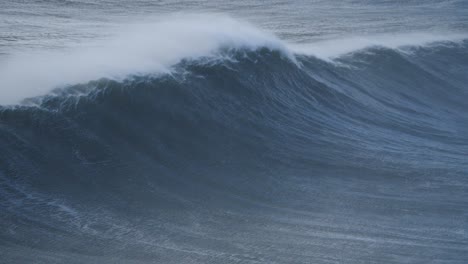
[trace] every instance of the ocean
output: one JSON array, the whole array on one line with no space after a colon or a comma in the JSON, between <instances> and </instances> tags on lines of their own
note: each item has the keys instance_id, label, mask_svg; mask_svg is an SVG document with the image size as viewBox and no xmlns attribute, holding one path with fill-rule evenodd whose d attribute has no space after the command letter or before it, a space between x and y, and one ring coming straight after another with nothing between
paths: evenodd
<instances>
[{"instance_id":1,"label":"ocean","mask_svg":"<svg viewBox=\"0 0 468 264\"><path fill-rule=\"evenodd\" d=\"M466 264L468 259L468 0L359 1L355 0L267 1L175 0L1 0L0 5L0 263L318 263L373 263L378 264L413 263Z\"/></svg>"}]
</instances>

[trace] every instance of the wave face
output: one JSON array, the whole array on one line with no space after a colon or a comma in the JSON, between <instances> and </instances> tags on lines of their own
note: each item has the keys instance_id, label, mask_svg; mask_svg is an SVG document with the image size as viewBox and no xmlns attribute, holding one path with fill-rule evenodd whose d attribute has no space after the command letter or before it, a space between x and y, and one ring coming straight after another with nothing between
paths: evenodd
<instances>
[{"instance_id":1,"label":"wave face","mask_svg":"<svg viewBox=\"0 0 468 264\"><path fill-rule=\"evenodd\" d=\"M230 33L215 41L205 41L197 56L169 56L163 71L147 72L154 65L121 78L106 77L58 88L44 95L30 97L17 106L0 106L0 250L5 263L210 263L464 263L468 257L467 208L468 196L468 115L468 42L459 37L430 39L423 44L404 41L382 46L382 40L358 41L354 50L329 50L327 45L292 47L266 34L259 35L246 26L243 31L251 32L240 38ZM205 37L215 35L208 26Z\"/></svg>"}]
</instances>

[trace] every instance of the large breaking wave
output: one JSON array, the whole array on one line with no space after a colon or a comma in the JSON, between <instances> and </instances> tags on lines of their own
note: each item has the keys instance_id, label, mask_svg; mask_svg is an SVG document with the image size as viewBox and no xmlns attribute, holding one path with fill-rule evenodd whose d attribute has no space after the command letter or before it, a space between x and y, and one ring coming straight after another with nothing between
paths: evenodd
<instances>
[{"instance_id":1,"label":"large breaking wave","mask_svg":"<svg viewBox=\"0 0 468 264\"><path fill-rule=\"evenodd\" d=\"M135 262L158 261L162 263L205 262L272 263L304 263L313 258L318 263L333 263L345 260L396 263L406 260L463 263L467 256L466 209L468 134L468 75L468 43L462 36L400 35L401 40L390 43L390 37L352 39L354 49L336 49L331 42L298 47L285 44L273 36L228 18L201 21L195 17L190 23L176 19L156 25L157 37L137 34L114 47L51 57L45 64L43 54L28 62L16 57L2 73L2 104L24 99L20 105L0 107L0 237L6 260L33 259L42 262ZM415 248L428 254L412 256ZM63 85L50 92L45 92L55 85Z\"/></svg>"}]
</instances>

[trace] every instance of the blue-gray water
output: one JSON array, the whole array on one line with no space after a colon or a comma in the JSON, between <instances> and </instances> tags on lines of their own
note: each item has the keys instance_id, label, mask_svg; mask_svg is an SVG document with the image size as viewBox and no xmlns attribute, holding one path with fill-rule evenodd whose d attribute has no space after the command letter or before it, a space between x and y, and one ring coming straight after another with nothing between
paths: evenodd
<instances>
[{"instance_id":1,"label":"blue-gray water","mask_svg":"<svg viewBox=\"0 0 468 264\"><path fill-rule=\"evenodd\" d=\"M468 1L158 1L141 0L23 1L4 0L0 2L0 263L399 263L467 263L468 257Z\"/></svg>"}]
</instances>

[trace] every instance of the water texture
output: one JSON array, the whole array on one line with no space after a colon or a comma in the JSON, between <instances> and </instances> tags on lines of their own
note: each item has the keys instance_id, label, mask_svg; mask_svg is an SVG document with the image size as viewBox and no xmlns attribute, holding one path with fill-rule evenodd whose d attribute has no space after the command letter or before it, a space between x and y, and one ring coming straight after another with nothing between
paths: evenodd
<instances>
[{"instance_id":1,"label":"water texture","mask_svg":"<svg viewBox=\"0 0 468 264\"><path fill-rule=\"evenodd\" d=\"M466 264L468 253L468 1L147 1L93 1L5 1L0 2L0 263L445 263Z\"/></svg>"}]
</instances>

